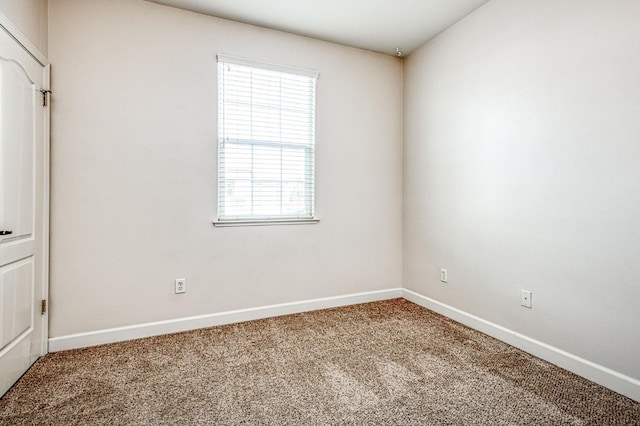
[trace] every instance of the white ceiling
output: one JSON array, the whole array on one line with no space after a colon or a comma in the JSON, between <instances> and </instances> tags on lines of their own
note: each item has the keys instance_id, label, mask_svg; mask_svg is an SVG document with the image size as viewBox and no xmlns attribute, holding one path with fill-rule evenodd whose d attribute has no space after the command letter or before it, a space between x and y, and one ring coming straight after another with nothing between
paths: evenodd
<instances>
[{"instance_id":1,"label":"white ceiling","mask_svg":"<svg viewBox=\"0 0 640 426\"><path fill-rule=\"evenodd\" d=\"M387 54L394 55L397 46L406 55L429 39L452 25L489 0L147 0L157 3L242 22Z\"/></svg>"}]
</instances>

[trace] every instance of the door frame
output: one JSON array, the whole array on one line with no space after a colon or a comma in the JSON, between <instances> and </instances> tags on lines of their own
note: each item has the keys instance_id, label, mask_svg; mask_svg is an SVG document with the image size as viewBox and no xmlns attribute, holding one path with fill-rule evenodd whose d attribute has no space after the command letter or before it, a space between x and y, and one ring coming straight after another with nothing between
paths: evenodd
<instances>
[{"instance_id":1,"label":"door frame","mask_svg":"<svg viewBox=\"0 0 640 426\"><path fill-rule=\"evenodd\" d=\"M41 315L42 327L42 340L40 348L40 357L48 352L48 329L49 307L49 242L50 234L49 229L50 223L50 110L51 102L49 98L46 108L42 108L43 120L42 146L43 150L43 160L41 165L43 174L43 188L42 201L43 205L42 218L42 240L40 249L42 254L42 274L34 279L42 279L42 294L35 296L47 301L47 308L45 313ZM28 53L43 67L43 75L42 88L50 91L50 62L22 32L0 11L0 26Z\"/></svg>"}]
</instances>

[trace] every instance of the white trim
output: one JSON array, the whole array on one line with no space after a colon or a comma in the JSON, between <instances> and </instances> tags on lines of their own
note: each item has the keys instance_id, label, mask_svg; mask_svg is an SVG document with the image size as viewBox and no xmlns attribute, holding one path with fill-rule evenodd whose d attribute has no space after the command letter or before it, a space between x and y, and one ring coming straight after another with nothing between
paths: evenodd
<instances>
[{"instance_id":1,"label":"white trim","mask_svg":"<svg viewBox=\"0 0 640 426\"><path fill-rule=\"evenodd\" d=\"M45 355L48 351L48 334L50 298L49 297L50 247L50 152L50 114L51 96L43 110L43 139L43 175L44 179L43 186L43 201L42 248L42 259L43 277L42 299L46 300L47 306L46 312L42 317L42 333L43 339L41 347L41 355ZM50 90L50 64L45 64L43 72L43 89Z\"/></svg>"},{"instance_id":2,"label":"white trim","mask_svg":"<svg viewBox=\"0 0 640 426\"><path fill-rule=\"evenodd\" d=\"M0 12L0 26L13 38L35 59L43 66L49 65L49 61L47 60L46 56L41 53L37 48L2 12Z\"/></svg>"},{"instance_id":3,"label":"white trim","mask_svg":"<svg viewBox=\"0 0 640 426\"><path fill-rule=\"evenodd\" d=\"M217 54L217 61L220 62L246 66L260 68L278 72L293 74L318 79L319 75L318 71L295 67L264 62L256 61L245 58L232 56L223 54Z\"/></svg>"},{"instance_id":4,"label":"white trim","mask_svg":"<svg viewBox=\"0 0 640 426\"><path fill-rule=\"evenodd\" d=\"M516 332L430 298L407 289L402 289L402 294L405 299L445 316L540 358L630 398L640 402L640 380L628 376L572 354L560 349Z\"/></svg>"},{"instance_id":5,"label":"white trim","mask_svg":"<svg viewBox=\"0 0 640 426\"><path fill-rule=\"evenodd\" d=\"M249 226L259 226L282 225L294 225L311 224L315 224L319 223L319 219L275 219L271 220L265 219L263 220L221 220L213 221L214 227L226 227Z\"/></svg>"},{"instance_id":6,"label":"white trim","mask_svg":"<svg viewBox=\"0 0 640 426\"><path fill-rule=\"evenodd\" d=\"M49 340L49 352L55 352L147 337L192 330L202 328L279 316L356 304L385 300L402 297L402 288L390 289L338 296L252 308L196 316L108 329L51 338Z\"/></svg>"},{"instance_id":7,"label":"white trim","mask_svg":"<svg viewBox=\"0 0 640 426\"><path fill-rule=\"evenodd\" d=\"M353 294L230 311L95 331L51 338L49 340L49 351L54 352L185 331L227 324L350 305L385 300L402 297L410 301L486 334L621 394L640 402L640 380L628 376L511 330L427 297L407 289L396 288L392 289Z\"/></svg>"}]
</instances>

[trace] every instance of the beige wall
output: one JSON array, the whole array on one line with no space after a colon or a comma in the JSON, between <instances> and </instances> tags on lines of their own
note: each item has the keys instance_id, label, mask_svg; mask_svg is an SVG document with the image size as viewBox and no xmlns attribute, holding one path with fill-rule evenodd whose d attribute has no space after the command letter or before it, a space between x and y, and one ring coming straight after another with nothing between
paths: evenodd
<instances>
[{"instance_id":1,"label":"beige wall","mask_svg":"<svg viewBox=\"0 0 640 426\"><path fill-rule=\"evenodd\" d=\"M640 380L640 313L640 142L640 2L629 0L599 1L567 0L514 1L493 0L413 53L405 62L404 195L404 286L444 303L629 376ZM520 307L520 289L533 290L533 310ZM448 268L449 284L439 283L440 267Z\"/></svg>"},{"instance_id":2,"label":"beige wall","mask_svg":"<svg viewBox=\"0 0 640 426\"><path fill-rule=\"evenodd\" d=\"M50 0L50 59L53 67L52 148L51 294L50 337L108 328L286 302L401 287L402 62L395 58L201 15L137 0ZM317 212L321 222L317 225L227 228L213 228L216 209L217 52L316 70L320 73L317 97ZM173 295L174 278L187 277L187 295Z\"/></svg>"},{"instance_id":3,"label":"beige wall","mask_svg":"<svg viewBox=\"0 0 640 426\"><path fill-rule=\"evenodd\" d=\"M7 16L11 21L36 47L41 53L47 56L48 50L48 0L0 0L0 12Z\"/></svg>"}]
</instances>

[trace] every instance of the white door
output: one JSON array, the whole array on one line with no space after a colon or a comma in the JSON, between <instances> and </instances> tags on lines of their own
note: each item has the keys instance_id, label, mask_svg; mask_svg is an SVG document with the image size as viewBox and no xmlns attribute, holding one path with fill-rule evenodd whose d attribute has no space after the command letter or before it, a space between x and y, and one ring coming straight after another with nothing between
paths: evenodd
<instances>
[{"instance_id":1,"label":"white door","mask_svg":"<svg viewBox=\"0 0 640 426\"><path fill-rule=\"evenodd\" d=\"M47 275L48 213L48 135L44 126L48 124L48 108L43 106L43 87L48 88L48 69L27 52L4 28L0 26L0 397L46 350L46 315L42 314L42 301L45 297Z\"/></svg>"}]
</instances>

